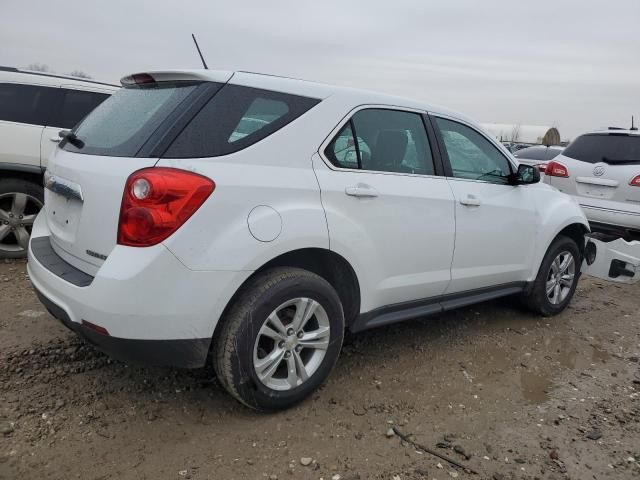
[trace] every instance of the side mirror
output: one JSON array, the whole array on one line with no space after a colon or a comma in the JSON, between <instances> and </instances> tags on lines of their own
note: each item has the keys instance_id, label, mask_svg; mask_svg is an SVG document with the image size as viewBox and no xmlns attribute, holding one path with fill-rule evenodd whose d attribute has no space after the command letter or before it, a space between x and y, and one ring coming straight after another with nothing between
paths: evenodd
<instances>
[{"instance_id":1,"label":"side mirror","mask_svg":"<svg viewBox=\"0 0 640 480\"><path fill-rule=\"evenodd\" d=\"M520 164L517 173L511 175L512 181L510 182L514 185L523 185L534 184L540 182L540 173L537 167L525 164Z\"/></svg>"}]
</instances>

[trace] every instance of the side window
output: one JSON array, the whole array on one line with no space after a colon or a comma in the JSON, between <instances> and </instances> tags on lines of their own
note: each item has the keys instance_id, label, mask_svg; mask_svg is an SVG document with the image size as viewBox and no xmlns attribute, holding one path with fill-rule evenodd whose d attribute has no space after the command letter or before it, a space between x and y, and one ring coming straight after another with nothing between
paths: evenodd
<instances>
[{"instance_id":1,"label":"side window","mask_svg":"<svg viewBox=\"0 0 640 480\"><path fill-rule=\"evenodd\" d=\"M453 173L453 177L474 180L482 180L490 182L504 184L508 183L508 176L512 173L509 161L505 157L489 140L471 128L456 122L440 118L434 117L443 140L449 162Z\"/></svg>"},{"instance_id":2,"label":"side window","mask_svg":"<svg viewBox=\"0 0 640 480\"><path fill-rule=\"evenodd\" d=\"M243 86L227 84L199 111L173 142L163 156L169 158L192 158L221 156L239 151L264 139L296 119L318 103L317 99Z\"/></svg>"},{"instance_id":3,"label":"side window","mask_svg":"<svg viewBox=\"0 0 640 480\"><path fill-rule=\"evenodd\" d=\"M60 89L64 94L64 96L60 110L54 116L49 123L53 126L68 129L72 128L100 104L109 97L109 94L68 89Z\"/></svg>"},{"instance_id":4,"label":"side window","mask_svg":"<svg viewBox=\"0 0 640 480\"><path fill-rule=\"evenodd\" d=\"M426 131L421 115L414 113L386 109L367 109L357 112L328 146L324 154L336 165L345 168L360 168L365 170L430 175L434 175L434 164Z\"/></svg>"},{"instance_id":5,"label":"side window","mask_svg":"<svg viewBox=\"0 0 640 480\"><path fill-rule=\"evenodd\" d=\"M58 88L56 88L7 83L0 83L0 120L36 125L46 125L50 113L54 108L54 104Z\"/></svg>"}]
</instances>

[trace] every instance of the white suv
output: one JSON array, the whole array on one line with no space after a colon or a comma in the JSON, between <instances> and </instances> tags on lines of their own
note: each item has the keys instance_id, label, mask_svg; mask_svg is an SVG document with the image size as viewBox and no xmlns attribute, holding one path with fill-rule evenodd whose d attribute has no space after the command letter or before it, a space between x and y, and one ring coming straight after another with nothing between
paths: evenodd
<instances>
[{"instance_id":1,"label":"white suv","mask_svg":"<svg viewBox=\"0 0 640 480\"><path fill-rule=\"evenodd\" d=\"M537 168L515 164L506 150L461 115L412 101L368 92L252 73L212 71L170 71L136 74L122 79L123 87L63 139L50 162L45 183L45 207L34 224L27 271L42 302L65 325L116 358L146 364L200 367L211 357L220 381L237 400L262 411L284 408L305 398L327 378L340 353L345 327L355 332L507 295L519 294L530 308L544 315L554 315L565 309L575 290L589 226L579 206L569 197L540 182Z\"/></svg>"},{"instance_id":2,"label":"white suv","mask_svg":"<svg viewBox=\"0 0 640 480\"><path fill-rule=\"evenodd\" d=\"M545 173L545 182L574 197L582 207L593 229L604 232L610 232L629 239L640 239L640 132L636 129L625 130L617 128L580 135L559 155L547 165Z\"/></svg>"},{"instance_id":3,"label":"white suv","mask_svg":"<svg viewBox=\"0 0 640 480\"><path fill-rule=\"evenodd\" d=\"M112 85L37 72L23 71L8 67L0 67L0 257L15 258L26 256L27 246L33 220L42 206L43 199L42 180L48 157L59 140L58 131L72 127L119 87Z\"/></svg>"}]
</instances>

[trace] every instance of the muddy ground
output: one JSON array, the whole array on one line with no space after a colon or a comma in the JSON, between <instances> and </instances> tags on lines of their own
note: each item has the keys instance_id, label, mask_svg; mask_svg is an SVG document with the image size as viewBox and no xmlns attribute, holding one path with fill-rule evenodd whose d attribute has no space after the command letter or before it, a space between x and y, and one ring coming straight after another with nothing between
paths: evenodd
<instances>
[{"instance_id":1,"label":"muddy ground","mask_svg":"<svg viewBox=\"0 0 640 480\"><path fill-rule=\"evenodd\" d=\"M558 318L546 319L523 312L512 300L497 301L426 319L367 332L348 339L339 362L327 384L310 399L287 412L268 415L254 413L234 402L215 381L212 370L142 369L115 362L85 345L47 314L32 294L24 262L0 261L0 479L339 479L623 479L640 478L640 286L619 286L583 277L571 307ZM459 469L391 433L394 426L414 442L465 465L469 470Z\"/></svg>"}]
</instances>

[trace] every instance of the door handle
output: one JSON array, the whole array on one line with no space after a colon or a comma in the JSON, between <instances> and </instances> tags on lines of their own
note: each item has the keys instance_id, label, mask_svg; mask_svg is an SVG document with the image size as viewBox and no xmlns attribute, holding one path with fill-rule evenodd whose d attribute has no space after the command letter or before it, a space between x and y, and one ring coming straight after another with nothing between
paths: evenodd
<instances>
[{"instance_id":1,"label":"door handle","mask_svg":"<svg viewBox=\"0 0 640 480\"><path fill-rule=\"evenodd\" d=\"M482 202L481 203L481 199L472 194L468 194L468 195L460 200L460 204L467 206L480 206Z\"/></svg>"},{"instance_id":2,"label":"door handle","mask_svg":"<svg viewBox=\"0 0 640 480\"><path fill-rule=\"evenodd\" d=\"M355 186L345 187L345 194L349 196L368 198L378 197L378 191L372 187L368 185L363 184L359 184Z\"/></svg>"},{"instance_id":3,"label":"door handle","mask_svg":"<svg viewBox=\"0 0 640 480\"><path fill-rule=\"evenodd\" d=\"M61 139L58 135L56 135L49 138L51 142L58 143L62 140Z\"/></svg>"}]
</instances>

